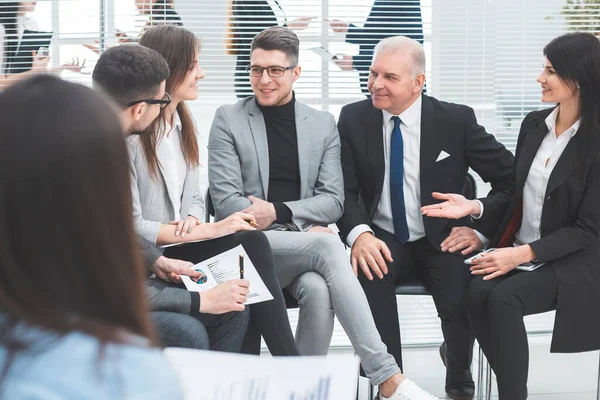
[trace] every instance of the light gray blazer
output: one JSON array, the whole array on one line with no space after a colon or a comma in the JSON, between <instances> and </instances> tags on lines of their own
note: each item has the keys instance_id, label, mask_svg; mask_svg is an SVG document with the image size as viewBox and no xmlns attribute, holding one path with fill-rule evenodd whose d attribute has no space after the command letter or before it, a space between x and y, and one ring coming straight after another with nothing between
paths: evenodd
<instances>
[{"instance_id":1,"label":"light gray blazer","mask_svg":"<svg viewBox=\"0 0 600 400\"><path fill-rule=\"evenodd\" d=\"M217 221L252 205L247 197L251 195L266 200L268 195L269 175L269 156L266 129L263 115L253 96L231 105L223 106L217 109L210 133L208 145L208 167L209 183ZM296 101L295 109L300 177L300 200L285 203L293 213L293 221L299 229L304 231L314 224L327 224L336 222L343 213L344 187L340 156L340 140L336 124L332 115L315 109Z\"/></svg>"},{"instance_id":2,"label":"light gray blazer","mask_svg":"<svg viewBox=\"0 0 600 400\"><path fill-rule=\"evenodd\" d=\"M166 224L175 219L175 213L172 198L177 195L181 196L181 202L180 215L182 219L191 215L202 221L204 213L204 199L200 191L199 180L199 168L188 169L182 193L174 193L168 189L164 181L165 173L161 165L159 177L154 179L151 175L142 149L139 135L127 137L127 142L129 154L130 172L133 207L134 228L137 234L149 242L155 244L161 224Z\"/></svg>"}]
</instances>

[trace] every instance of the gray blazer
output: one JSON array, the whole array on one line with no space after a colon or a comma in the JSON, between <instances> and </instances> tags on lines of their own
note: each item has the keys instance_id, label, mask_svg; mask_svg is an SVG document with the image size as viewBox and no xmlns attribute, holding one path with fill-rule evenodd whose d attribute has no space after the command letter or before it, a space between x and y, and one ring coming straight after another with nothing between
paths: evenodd
<instances>
[{"instance_id":1,"label":"gray blazer","mask_svg":"<svg viewBox=\"0 0 600 400\"><path fill-rule=\"evenodd\" d=\"M247 197L251 195L267 200L269 179L269 157L267 137L263 114L257 105L254 97L250 97L231 105L222 106L217 110L210 132L208 147L208 167L209 183L217 221L252 205ZM334 118L331 114L319 111L296 101L295 108L301 188L301 200L285 202L293 214L293 221L300 230L306 230L314 224L327 224L336 222L343 213L344 193L343 178L340 157L340 140Z\"/></svg>"},{"instance_id":2,"label":"gray blazer","mask_svg":"<svg viewBox=\"0 0 600 400\"><path fill-rule=\"evenodd\" d=\"M129 157L133 209L134 227L138 235L155 245L161 224L166 224L175 219L172 197L177 195L181 196L180 217L184 218L190 215L202 220L204 213L204 199L200 190L199 179L199 169L195 168L187 171L183 192L178 194L168 190L164 181L165 171L160 166L160 177L154 178L150 175L149 168L142 150L139 136L135 135L127 138Z\"/></svg>"}]
</instances>

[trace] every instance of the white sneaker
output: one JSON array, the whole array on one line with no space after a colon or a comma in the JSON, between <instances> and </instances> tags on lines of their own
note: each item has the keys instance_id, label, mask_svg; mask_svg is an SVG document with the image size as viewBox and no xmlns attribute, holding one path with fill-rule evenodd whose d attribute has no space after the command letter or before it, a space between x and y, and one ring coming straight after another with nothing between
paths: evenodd
<instances>
[{"instance_id":1,"label":"white sneaker","mask_svg":"<svg viewBox=\"0 0 600 400\"><path fill-rule=\"evenodd\" d=\"M439 398L432 395L427 392L419 387L416 383L406 378L397 388L395 392L388 398L381 394L381 400L440 400Z\"/></svg>"}]
</instances>

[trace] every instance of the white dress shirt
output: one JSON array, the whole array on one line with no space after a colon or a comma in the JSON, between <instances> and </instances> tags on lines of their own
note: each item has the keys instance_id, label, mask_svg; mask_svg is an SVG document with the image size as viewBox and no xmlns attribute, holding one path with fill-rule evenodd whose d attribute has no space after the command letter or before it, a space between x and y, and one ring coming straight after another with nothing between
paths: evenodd
<instances>
[{"instance_id":1,"label":"white dress shirt","mask_svg":"<svg viewBox=\"0 0 600 400\"><path fill-rule=\"evenodd\" d=\"M173 204L175 220L181 219L180 211L181 207L181 198L187 173L187 167L181 146L180 133L181 135L181 121L176 111L173 116L173 127L168 123L165 124L165 132L157 146L157 155L164 172L164 179L168 194Z\"/></svg>"},{"instance_id":2,"label":"white dress shirt","mask_svg":"<svg viewBox=\"0 0 600 400\"><path fill-rule=\"evenodd\" d=\"M542 142L537 152L529 170L525 183L523 193L523 213L521 226L516 235L516 244L523 244L530 243L541 238L540 226L544 201L549 178L553 170L572 137L576 135L581 123L579 119L568 129L559 136L556 135L556 119L558 115L558 107L546 118L545 122L549 130Z\"/></svg>"},{"instance_id":3,"label":"white dress shirt","mask_svg":"<svg viewBox=\"0 0 600 400\"><path fill-rule=\"evenodd\" d=\"M420 97L399 116L401 121L400 128L403 141L404 167L403 188L407 222L409 234L409 242L415 241L425 236L425 230L422 215L420 211L421 205L420 180L420 148L421 126L421 113L422 97ZM393 234L395 233L392 215L390 187L390 159L391 137L394 125L392 118L394 115L382 109L382 128L385 166L382 192L378 207L373 219L373 224ZM347 243L350 248L361 233L372 232L371 228L364 223L353 228L347 237Z\"/></svg>"}]
</instances>

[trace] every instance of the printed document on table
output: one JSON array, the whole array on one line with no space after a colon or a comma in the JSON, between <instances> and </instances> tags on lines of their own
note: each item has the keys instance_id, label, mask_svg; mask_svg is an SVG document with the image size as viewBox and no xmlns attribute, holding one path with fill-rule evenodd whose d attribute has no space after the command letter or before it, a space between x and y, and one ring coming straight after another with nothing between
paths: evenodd
<instances>
[{"instance_id":1,"label":"printed document on table","mask_svg":"<svg viewBox=\"0 0 600 400\"><path fill-rule=\"evenodd\" d=\"M240 278L239 258L240 254L244 256L244 279L250 280L250 285L246 305L249 305L274 299L272 295L264 283L242 245L238 246L193 266L192 269L200 271L205 275L197 282L193 281L189 276L181 275L182 280L186 287L189 291L202 292L215 287L220 283L228 280Z\"/></svg>"}]
</instances>

